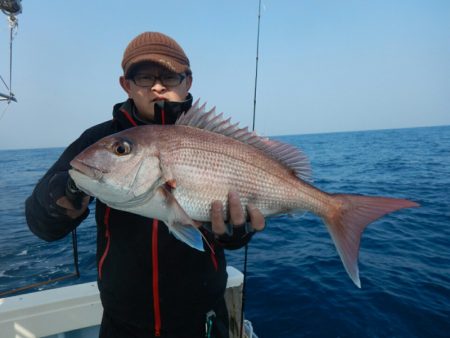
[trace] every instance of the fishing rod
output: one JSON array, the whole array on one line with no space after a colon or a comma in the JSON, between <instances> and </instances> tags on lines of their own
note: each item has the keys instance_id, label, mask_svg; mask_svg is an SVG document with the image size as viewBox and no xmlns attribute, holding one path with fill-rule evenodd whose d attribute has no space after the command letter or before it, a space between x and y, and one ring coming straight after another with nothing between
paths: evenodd
<instances>
[{"instance_id":1,"label":"fishing rod","mask_svg":"<svg viewBox=\"0 0 450 338\"><path fill-rule=\"evenodd\" d=\"M256 130L255 129L256 117L256 111L257 89L258 74L259 54L260 28L261 10L261 0L258 0L259 4L258 5L258 16L257 27L256 50L255 75L254 87L253 108L253 112L252 131ZM240 338L243 338L244 326L244 310L245 304L246 282L247 276L248 254L248 242L244 248L244 260L243 283L242 294L241 307L240 330Z\"/></svg>"},{"instance_id":2,"label":"fishing rod","mask_svg":"<svg viewBox=\"0 0 450 338\"><path fill-rule=\"evenodd\" d=\"M261 4L261 0L259 0L258 15L257 33L256 52L256 60L255 65L256 63L255 75L254 88L253 109L253 118L252 131L256 130L255 129L256 115L256 106L257 88L258 74L259 54L259 48L260 32Z\"/></svg>"}]
</instances>

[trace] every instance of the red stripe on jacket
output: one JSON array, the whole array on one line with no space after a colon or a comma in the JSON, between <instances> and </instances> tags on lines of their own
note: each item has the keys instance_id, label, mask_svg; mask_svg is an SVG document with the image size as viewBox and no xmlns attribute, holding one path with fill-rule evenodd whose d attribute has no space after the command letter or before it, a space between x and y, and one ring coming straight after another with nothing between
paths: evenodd
<instances>
[{"instance_id":1,"label":"red stripe on jacket","mask_svg":"<svg viewBox=\"0 0 450 338\"><path fill-rule=\"evenodd\" d=\"M153 218L152 231L152 252L153 274L153 280L152 278L153 286L154 312L155 332L155 336L160 336L161 324L160 302L159 295L159 283L158 250L158 220Z\"/></svg>"},{"instance_id":2,"label":"red stripe on jacket","mask_svg":"<svg viewBox=\"0 0 450 338\"><path fill-rule=\"evenodd\" d=\"M104 215L105 233L105 237L107 241L105 250L99 262L98 271L98 276L101 281L102 278L102 270L104 262L108 254L110 246L111 234L110 236L109 223L110 211L111 211L110 207L106 207L105 213Z\"/></svg>"},{"instance_id":3,"label":"red stripe on jacket","mask_svg":"<svg viewBox=\"0 0 450 338\"><path fill-rule=\"evenodd\" d=\"M128 112L122 108L120 110L131 124L134 126L137 126L137 124Z\"/></svg>"}]
</instances>

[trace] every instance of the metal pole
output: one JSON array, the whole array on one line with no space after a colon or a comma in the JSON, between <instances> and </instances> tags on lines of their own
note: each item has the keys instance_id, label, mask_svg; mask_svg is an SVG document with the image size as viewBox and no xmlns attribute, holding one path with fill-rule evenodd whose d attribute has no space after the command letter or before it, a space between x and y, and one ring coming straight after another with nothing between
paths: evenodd
<instances>
[{"instance_id":1,"label":"metal pole","mask_svg":"<svg viewBox=\"0 0 450 338\"><path fill-rule=\"evenodd\" d=\"M12 52L13 34L13 30L16 24L16 19L14 16L10 16L10 60L9 79L9 87L10 95L11 97L12 85L11 87L12 79Z\"/></svg>"}]
</instances>

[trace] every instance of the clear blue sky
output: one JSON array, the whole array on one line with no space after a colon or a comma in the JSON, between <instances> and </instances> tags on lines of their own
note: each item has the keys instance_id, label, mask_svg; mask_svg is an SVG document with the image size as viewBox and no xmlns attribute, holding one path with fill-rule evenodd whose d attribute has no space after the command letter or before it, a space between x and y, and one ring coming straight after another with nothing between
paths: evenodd
<instances>
[{"instance_id":1,"label":"clear blue sky","mask_svg":"<svg viewBox=\"0 0 450 338\"><path fill-rule=\"evenodd\" d=\"M256 130L265 135L297 134L441 125L450 125L450 1L422 0L337 1L333 0L284 1L264 0L262 12ZM190 58L194 75L193 95L213 105L243 125L251 125L255 69L256 34L258 0L149 1L74 1L24 1L14 45L13 90L19 102L10 105L0 121L0 149L66 146L88 127L110 118L112 105L127 98L117 82L121 72L120 64L124 48L133 37L144 31L161 31L175 38L183 47ZM8 80L8 47L9 31L6 16L0 16L0 74ZM7 104L0 102L0 116Z\"/></svg>"}]
</instances>

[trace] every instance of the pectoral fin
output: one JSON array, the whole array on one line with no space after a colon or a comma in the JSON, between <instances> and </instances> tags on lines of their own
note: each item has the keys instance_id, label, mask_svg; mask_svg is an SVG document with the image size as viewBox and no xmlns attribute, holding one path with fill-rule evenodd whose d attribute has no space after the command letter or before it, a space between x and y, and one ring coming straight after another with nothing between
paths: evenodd
<instances>
[{"instance_id":1,"label":"pectoral fin","mask_svg":"<svg viewBox=\"0 0 450 338\"><path fill-rule=\"evenodd\" d=\"M191 225L185 225L181 223L173 223L168 225L169 229L174 236L181 241L187 244L193 248L203 252L204 250L201 232L195 227Z\"/></svg>"},{"instance_id":2,"label":"pectoral fin","mask_svg":"<svg viewBox=\"0 0 450 338\"><path fill-rule=\"evenodd\" d=\"M202 235L198 228L196 227L194 222L179 204L173 195L164 187L160 187L160 193L164 194L165 206L167 209L167 222L165 222L171 232L176 238L197 250L204 251Z\"/></svg>"}]
</instances>

